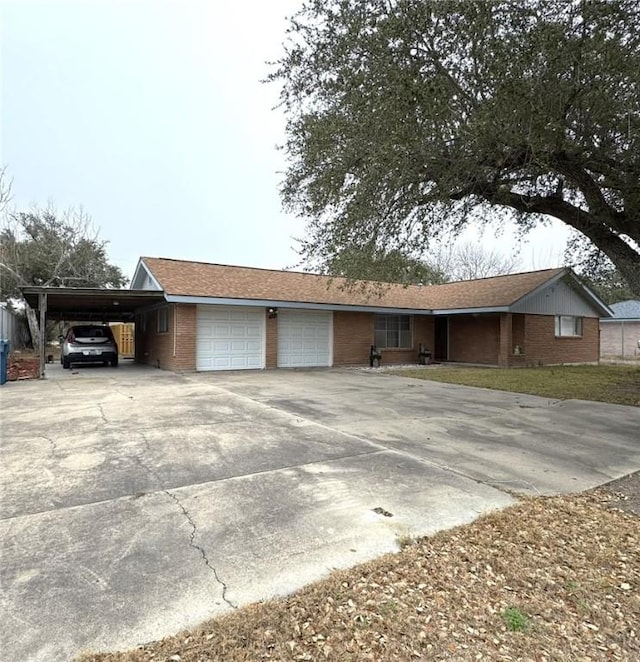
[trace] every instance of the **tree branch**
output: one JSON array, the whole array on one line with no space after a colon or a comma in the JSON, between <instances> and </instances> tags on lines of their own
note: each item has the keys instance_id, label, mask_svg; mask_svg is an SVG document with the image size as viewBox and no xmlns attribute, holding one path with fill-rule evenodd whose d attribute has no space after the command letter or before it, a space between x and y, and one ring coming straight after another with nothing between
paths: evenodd
<instances>
[{"instance_id":1,"label":"tree branch","mask_svg":"<svg viewBox=\"0 0 640 662\"><path fill-rule=\"evenodd\" d=\"M613 216L617 211L608 204L601 189L585 169L583 168L565 152L555 152L551 154L550 163L555 169L569 180L574 182L583 195L592 212L609 217Z\"/></svg>"},{"instance_id":2,"label":"tree branch","mask_svg":"<svg viewBox=\"0 0 640 662\"><path fill-rule=\"evenodd\" d=\"M532 196L520 194L504 190L495 190L487 196L490 187L486 185L485 194L475 192L490 202L509 206L520 212L551 215L571 226L587 237L610 259L614 262L635 292L640 294L640 263L637 252L617 234L608 227L605 219L600 218L595 214L590 213L554 196Z\"/></svg>"},{"instance_id":3,"label":"tree branch","mask_svg":"<svg viewBox=\"0 0 640 662\"><path fill-rule=\"evenodd\" d=\"M21 275L10 267L5 263L4 262L0 262L0 268L4 269L10 273L19 281L21 285L26 285L28 284Z\"/></svg>"}]
</instances>

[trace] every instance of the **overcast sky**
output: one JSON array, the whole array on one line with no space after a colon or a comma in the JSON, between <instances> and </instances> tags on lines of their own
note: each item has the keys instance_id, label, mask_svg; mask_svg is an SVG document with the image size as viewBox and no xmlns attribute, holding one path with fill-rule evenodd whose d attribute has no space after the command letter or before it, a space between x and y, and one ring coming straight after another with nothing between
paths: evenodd
<instances>
[{"instance_id":1,"label":"overcast sky","mask_svg":"<svg viewBox=\"0 0 640 662\"><path fill-rule=\"evenodd\" d=\"M247 0L243 2L207 0L0 0L1 114L0 160L13 180L13 204L18 210L51 202L58 209L82 205L109 244L109 257L131 277L139 256L145 255L274 268L287 268L297 263L294 238L304 235L303 222L283 213L277 187L285 162L275 146L282 142L284 119L275 107L278 89L260 82L269 71L265 62L278 57L286 26L285 17L293 14L302 0ZM559 266L566 235L560 222L534 233L520 252L522 269ZM495 240L489 231L481 240L510 254L516 244L511 231ZM477 231L471 229L465 237L476 241Z\"/></svg>"}]
</instances>

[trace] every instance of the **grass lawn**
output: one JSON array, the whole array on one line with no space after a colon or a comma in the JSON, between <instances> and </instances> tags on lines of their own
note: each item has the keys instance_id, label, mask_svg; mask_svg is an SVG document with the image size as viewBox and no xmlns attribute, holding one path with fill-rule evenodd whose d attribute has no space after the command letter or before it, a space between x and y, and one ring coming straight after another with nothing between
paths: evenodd
<instances>
[{"instance_id":1,"label":"grass lawn","mask_svg":"<svg viewBox=\"0 0 640 662\"><path fill-rule=\"evenodd\" d=\"M333 575L287 597L253 604L163 640L121 653L86 653L81 662L246 662L259 660L384 661L408 662L418 660L565 662L608 660L640 661L640 530L638 517L618 510L616 495L603 489L582 495L528 498L505 510L487 515L470 524L410 542L399 552Z\"/></svg>"},{"instance_id":2,"label":"grass lawn","mask_svg":"<svg viewBox=\"0 0 640 662\"><path fill-rule=\"evenodd\" d=\"M391 371L391 373L410 377L450 383L537 395L557 399L578 399L599 401L617 404L640 406L640 366L600 365L583 365L504 369L496 368L440 367L424 369Z\"/></svg>"}]
</instances>

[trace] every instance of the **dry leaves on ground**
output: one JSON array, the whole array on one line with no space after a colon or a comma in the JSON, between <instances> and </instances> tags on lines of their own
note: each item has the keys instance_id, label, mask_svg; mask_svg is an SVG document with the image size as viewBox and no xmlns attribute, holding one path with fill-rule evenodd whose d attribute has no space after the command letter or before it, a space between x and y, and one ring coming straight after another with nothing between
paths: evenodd
<instances>
[{"instance_id":1,"label":"dry leaves on ground","mask_svg":"<svg viewBox=\"0 0 640 662\"><path fill-rule=\"evenodd\" d=\"M333 575L288 597L253 605L209 622L193 630L129 652L85 656L84 662L178 661L182 662L272 660L499 660L538 661L640 660L640 519L615 508L615 496L602 489L592 493L566 497L528 499L508 509L485 516L471 524L411 543L402 551Z\"/></svg>"}]
</instances>

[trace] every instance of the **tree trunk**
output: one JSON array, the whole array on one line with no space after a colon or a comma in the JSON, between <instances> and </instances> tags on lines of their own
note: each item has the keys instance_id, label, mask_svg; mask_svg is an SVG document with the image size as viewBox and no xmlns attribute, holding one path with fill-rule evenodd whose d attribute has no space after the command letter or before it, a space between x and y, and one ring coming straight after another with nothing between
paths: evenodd
<instances>
[{"instance_id":1,"label":"tree trunk","mask_svg":"<svg viewBox=\"0 0 640 662\"><path fill-rule=\"evenodd\" d=\"M614 251L615 260L610 254L603 250L612 261L616 265L623 277L627 282L631 290L635 296L640 297L640 258L636 252L631 247L624 251L626 255L620 255L620 251Z\"/></svg>"},{"instance_id":2,"label":"tree trunk","mask_svg":"<svg viewBox=\"0 0 640 662\"><path fill-rule=\"evenodd\" d=\"M35 310L30 307L26 302L25 304L26 315L31 336L32 344L35 351L39 351L40 343L40 330L37 317Z\"/></svg>"},{"instance_id":3,"label":"tree trunk","mask_svg":"<svg viewBox=\"0 0 640 662\"><path fill-rule=\"evenodd\" d=\"M592 241L594 245L604 253L616 267L626 281L634 295L640 297L640 256L636 250L622 239L614 234L602 229L588 227L579 231Z\"/></svg>"}]
</instances>

